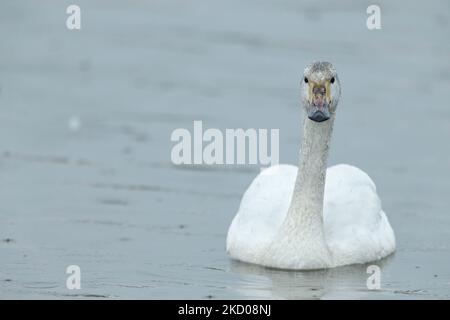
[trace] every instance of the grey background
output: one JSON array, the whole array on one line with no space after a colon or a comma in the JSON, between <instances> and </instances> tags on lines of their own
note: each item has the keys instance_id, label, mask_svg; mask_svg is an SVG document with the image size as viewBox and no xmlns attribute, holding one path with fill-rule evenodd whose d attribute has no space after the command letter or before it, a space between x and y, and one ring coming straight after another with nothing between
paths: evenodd
<instances>
[{"instance_id":1,"label":"grey background","mask_svg":"<svg viewBox=\"0 0 450 320\"><path fill-rule=\"evenodd\" d=\"M450 106L448 97L450 82L450 3L446 1L377 1L382 11L382 30L369 31L366 27L368 1L296 1L218 0L92 1L0 1L0 298L276 298L394 298L450 298L449 202L450 184L449 164ZM320 58L335 63L343 86L329 162L354 164L368 173L376 183L384 208L396 233L398 248L394 256L378 263L382 268L382 289L370 292L366 287L366 265L311 272L276 271L229 261L224 249L227 229L238 207L241 196L260 169L256 167L175 167L170 162L171 132L178 127L192 130L193 120L202 120L206 128L280 128L280 162L296 164L300 137L299 83L304 65ZM74 3L82 8L82 31L68 31L65 25L67 5ZM74 263L82 269L82 290L67 290L65 268ZM71 118L80 120L80 130L69 130Z\"/></svg>"}]
</instances>

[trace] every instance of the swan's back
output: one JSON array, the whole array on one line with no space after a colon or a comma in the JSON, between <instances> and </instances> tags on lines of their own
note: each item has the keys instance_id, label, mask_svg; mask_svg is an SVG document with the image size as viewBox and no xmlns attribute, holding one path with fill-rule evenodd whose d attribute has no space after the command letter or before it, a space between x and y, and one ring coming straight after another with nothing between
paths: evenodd
<instances>
[{"instance_id":1,"label":"swan's back","mask_svg":"<svg viewBox=\"0 0 450 320\"><path fill-rule=\"evenodd\" d=\"M347 165L337 165L327 169L324 197L324 228L327 245L332 253L334 266L373 261L386 256L395 250L395 240L393 231L381 207L374 183L367 174L355 167ZM288 211L294 188L295 181L297 174L297 167L289 165L278 165L267 169L260 173L254 180L243 196L238 212L229 229L227 239L227 250L233 258L252 263L258 263L280 228Z\"/></svg>"},{"instance_id":2,"label":"swan's back","mask_svg":"<svg viewBox=\"0 0 450 320\"><path fill-rule=\"evenodd\" d=\"M258 259L264 252L267 247L275 236L281 225L286 215L292 197L297 171L297 167L290 165L277 165L268 168L261 172L253 181L244 194L240 204L239 209L230 226L227 237L227 251L234 258L243 261L258 263Z\"/></svg>"},{"instance_id":3,"label":"swan's back","mask_svg":"<svg viewBox=\"0 0 450 320\"><path fill-rule=\"evenodd\" d=\"M381 206L381 202L378 196L375 184L365 172L353 166L341 164L328 168L327 172L324 196L324 226L327 243L334 256L334 262L337 266L352 263L363 263L378 260L393 252L395 248L395 239L393 231Z\"/></svg>"}]
</instances>

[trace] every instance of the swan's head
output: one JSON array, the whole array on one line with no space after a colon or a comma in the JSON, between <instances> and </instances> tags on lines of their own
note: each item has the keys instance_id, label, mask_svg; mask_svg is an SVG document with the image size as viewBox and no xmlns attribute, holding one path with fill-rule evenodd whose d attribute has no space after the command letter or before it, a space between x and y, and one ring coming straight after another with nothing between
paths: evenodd
<instances>
[{"instance_id":1,"label":"swan's head","mask_svg":"<svg viewBox=\"0 0 450 320\"><path fill-rule=\"evenodd\" d=\"M328 62L313 62L305 68L303 78L301 82L302 101L307 113L309 119L316 122L322 122L328 120L332 114L336 111L337 106L340 96L341 91L340 84L337 73L333 65Z\"/></svg>"}]
</instances>

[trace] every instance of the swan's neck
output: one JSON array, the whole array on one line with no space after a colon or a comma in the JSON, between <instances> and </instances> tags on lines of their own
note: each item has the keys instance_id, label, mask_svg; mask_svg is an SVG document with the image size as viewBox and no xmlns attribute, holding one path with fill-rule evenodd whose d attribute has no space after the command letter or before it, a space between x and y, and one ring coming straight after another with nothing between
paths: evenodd
<instances>
[{"instance_id":1,"label":"swan's neck","mask_svg":"<svg viewBox=\"0 0 450 320\"><path fill-rule=\"evenodd\" d=\"M309 120L305 113L303 127L303 138L301 146L299 167L291 202L286 221L299 232L302 233L302 237L310 237L324 241L323 234L323 202L328 153L334 121L334 113L329 120L319 123Z\"/></svg>"},{"instance_id":2,"label":"swan's neck","mask_svg":"<svg viewBox=\"0 0 450 320\"><path fill-rule=\"evenodd\" d=\"M329 120L319 123L314 122L305 115L303 126L303 137L300 154L300 162L290 206L285 219L276 236L264 254L265 264L271 266L280 266L280 261L283 268L294 269L315 269L333 266L333 259L332 254L328 247L325 237L323 221L323 205L326 169L328 152L334 119L334 114Z\"/></svg>"}]
</instances>

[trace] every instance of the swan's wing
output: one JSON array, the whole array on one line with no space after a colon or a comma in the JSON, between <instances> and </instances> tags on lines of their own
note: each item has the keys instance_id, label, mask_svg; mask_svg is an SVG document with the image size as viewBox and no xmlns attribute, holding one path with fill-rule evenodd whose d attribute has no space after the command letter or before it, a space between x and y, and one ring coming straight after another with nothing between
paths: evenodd
<instances>
[{"instance_id":1,"label":"swan's wing","mask_svg":"<svg viewBox=\"0 0 450 320\"><path fill-rule=\"evenodd\" d=\"M337 265L346 264L346 260L355 263L362 263L379 259L395 251L395 237L387 218L381 207L381 202L378 196L375 185L368 175L358 168L348 165L337 165L327 169L324 204L324 227L328 245L333 253Z\"/></svg>"},{"instance_id":2,"label":"swan's wing","mask_svg":"<svg viewBox=\"0 0 450 320\"><path fill-rule=\"evenodd\" d=\"M238 212L232 222L229 229L227 239L227 250L233 258L242 260L245 256L245 261L252 262L251 257L255 257L260 255L261 251L265 249L281 225L285 217L291 200L297 172L297 167L289 165L276 165L262 171L253 181L243 196Z\"/></svg>"}]
</instances>

